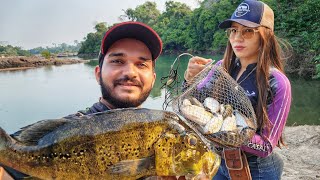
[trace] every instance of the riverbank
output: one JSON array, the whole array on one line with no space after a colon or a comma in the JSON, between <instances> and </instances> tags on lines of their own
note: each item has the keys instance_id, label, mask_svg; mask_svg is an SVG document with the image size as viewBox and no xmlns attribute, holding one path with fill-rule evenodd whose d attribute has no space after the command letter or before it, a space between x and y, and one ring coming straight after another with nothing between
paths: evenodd
<instances>
[{"instance_id":1,"label":"riverbank","mask_svg":"<svg viewBox=\"0 0 320 180\"><path fill-rule=\"evenodd\" d=\"M0 60L0 71L9 70L17 70L24 69L33 68L51 65L61 65L68 64L83 63L88 61L76 59L66 59L54 58L46 59L42 57L34 56L28 57L20 56L16 56L14 57L1 57Z\"/></svg>"},{"instance_id":2,"label":"riverbank","mask_svg":"<svg viewBox=\"0 0 320 180\"><path fill-rule=\"evenodd\" d=\"M320 126L316 126L304 125L305 126L286 127L284 132L285 142L287 143L287 147L283 147L282 149L277 148L275 151L281 156L284 161L284 172L282 178L284 180L298 180L296 179L311 180L320 179Z\"/></svg>"}]
</instances>

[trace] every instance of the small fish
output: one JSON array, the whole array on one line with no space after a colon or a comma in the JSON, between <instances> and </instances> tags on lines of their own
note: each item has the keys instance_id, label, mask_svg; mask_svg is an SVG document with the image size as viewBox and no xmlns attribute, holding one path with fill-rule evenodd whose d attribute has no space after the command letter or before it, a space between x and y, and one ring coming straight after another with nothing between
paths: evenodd
<instances>
[{"instance_id":1,"label":"small fish","mask_svg":"<svg viewBox=\"0 0 320 180\"><path fill-rule=\"evenodd\" d=\"M196 105L190 105L190 100L184 100L182 105L180 106L180 110L183 117L187 118L187 119L196 123L202 126L203 126L208 123L213 116L212 113L208 112L204 107L200 107Z\"/></svg>"},{"instance_id":2,"label":"small fish","mask_svg":"<svg viewBox=\"0 0 320 180\"><path fill-rule=\"evenodd\" d=\"M221 128L224 121L223 122L223 117L219 114L213 114L213 116L211 120L205 125L203 129L205 135L206 134L210 134L217 133Z\"/></svg>"},{"instance_id":3,"label":"small fish","mask_svg":"<svg viewBox=\"0 0 320 180\"><path fill-rule=\"evenodd\" d=\"M223 117L223 119L226 119L227 117L232 115L233 113L233 109L231 105L229 104L225 105L224 104L224 109L223 113L221 113Z\"/></svg>"},{"instance_id":4,"label":"small fish","mask_svg":"<svg viewBox=\"0 0 320 180\"><path fill-rule=\"evenodd\" d=\"M224 104L220 104L220 108L218 109L220 109L220 113L221 115L224 114L225 110L225 108Z\"/></svg>"},{"instance_id":5,"label":"small fish","mask_svg":"<svg viewBox=\"0 0 320 180\"><path fill-rule=\"evenodd\" d=\"M232 114L231 116L227 116L224 120L221 128L220 131L233 131L237 130L237 126L235 116Z\"/></svg>"},{"instance_id":6,"label":"small fish","mask_svg":"<svg viewBox=\"0 0 320 180\"><path fill-rule=\"evenodd\" d=\"M192 105L191 101L188 99L184 99L182 103L182 106L185 106Z\"/></svg>"},{"instance_id":7,"label":"small fish","mask_svg":"<svg viewBox=\"0 0 320 180\"><path fill-rule=\"evenodd\" d=\"M240 113L241 112L235 111L235 115L237 127L239 131L240 132L241 132L243 128L248 127L248 124L246 123L245 116Z\"/></svg>"},{"instance_id":8,"label":"small fish","mask_svg":"<svg viewBox=\"0 0 320 180\"><path fill-rule=\"evenodd\" d=\"M193 106L194 105L204 108L202 107L204 107L201 102L194 97L190 97L189 99Z\"/></svg>"},{"instance_id":9,"label":"small fish","mask_svg":"<svg viewBox=\"0 0 320 180\"><path fill-rule=\"evenodd\" d=\"M43 120L23 128L13 136L9 136L4 130L0 128L0 163L35 177L42 179L135 179L150 176L177 176L186 175L196 177L203 174L211 179L217 171L220 164L220 157L208 148L204 141L191 129L174 113L166 111L134 108L128 108L126 109L111 110L106 112L68 119Z\"/></svg>"},{"instance_id":10,"label":"small fish","mask_svg":"<svg viewBox=\"0 0 320 180\"><path fill-rule=\"evenodd\" d=\"M220 105L218 101L213 98L209 97L207 97L204 101L204 103L203 103L205 107L206 107L213 113L217 113L220 109Z\"/></svg>"}]
</instances>

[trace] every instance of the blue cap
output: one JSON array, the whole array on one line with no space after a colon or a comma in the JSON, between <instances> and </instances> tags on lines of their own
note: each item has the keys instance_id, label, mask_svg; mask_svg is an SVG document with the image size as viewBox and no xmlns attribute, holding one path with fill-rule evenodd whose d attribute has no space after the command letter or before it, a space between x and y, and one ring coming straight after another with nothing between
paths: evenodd
<instances>
[{"instance_id":1,"label":"blue cap","mask_svg":"<svg viewBox=\"0 0 320 180\"><path fill-rule=\"evenodd\" d=\"M238 6L232 15L231 18L226 20L219 24L219 28L225 29L231 27L232 22L236 22L244 26L249 27L255 28L256 27L263 26L268 28L272 30L274 29L274 15L273 11L269 6L264 3L260 1L252 0L245 0Z\"/></svg>"}]
</instances>

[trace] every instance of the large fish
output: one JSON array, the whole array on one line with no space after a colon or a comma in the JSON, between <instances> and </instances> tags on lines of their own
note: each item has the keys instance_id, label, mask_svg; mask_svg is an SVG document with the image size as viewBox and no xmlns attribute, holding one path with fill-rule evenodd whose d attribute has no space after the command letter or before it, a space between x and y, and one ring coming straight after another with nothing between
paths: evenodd
<instances>
[{"instance_id":1,"label":"large fish","mask_svg":"<svg viewBox=\"0 0 320 180\"><path fill-rule=\"evenodd\" d=\"M177 176L186 175L187 177L196 178L204 175L211 179L215 174L220 164L220 157L210 150L203 140L179 118L176 114L166 111L135 108L114 110L70 119L43 120L21 129L16 136L10 137L4 130L0 128L0 163L41 179L137 179L149 176Z\"/></svg>"}]
</instances>

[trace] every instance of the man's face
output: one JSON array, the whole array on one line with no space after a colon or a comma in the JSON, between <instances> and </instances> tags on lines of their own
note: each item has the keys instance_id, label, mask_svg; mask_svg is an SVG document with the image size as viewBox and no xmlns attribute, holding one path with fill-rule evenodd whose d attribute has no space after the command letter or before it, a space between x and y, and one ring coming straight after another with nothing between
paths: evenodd
<instances>
[{"instance_id":1,"label":"man's face","mask_svg":"<svg viewBox=\"0 0 320 180\"><path fill-rule=\"evenodd\" d=\"M100 85L101 86L102 96L105 101L110 108L117 108L136 107L141 105L148 97L155 81L156 75L153 69L152 56L150 51L145 44L140 41L133 39L122 39L117 41L109 48L103 61L102 67L96 66L96 78Z\"/></svg>"}]
</instances>

